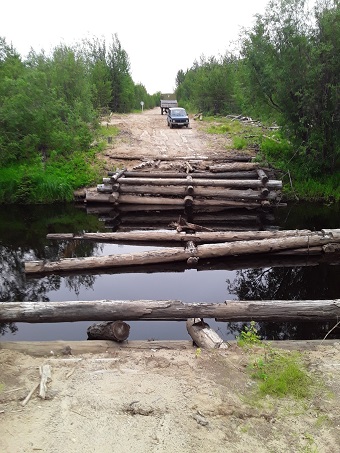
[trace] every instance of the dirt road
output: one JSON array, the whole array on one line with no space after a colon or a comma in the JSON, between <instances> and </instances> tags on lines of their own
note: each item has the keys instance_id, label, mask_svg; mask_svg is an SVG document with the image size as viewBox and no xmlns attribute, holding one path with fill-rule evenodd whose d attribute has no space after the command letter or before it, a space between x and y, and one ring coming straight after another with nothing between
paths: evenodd
<instances>
[{"instance_id":1,"label":"dirt road","mask_svg":"<svg viewBox=\"0 0 340 453\"><path fill-rule=\"evenodd\" d=\"M113 145L108 147L104 155L107 165L107 169L111 170L113 165L125 166L129 169L143 162L155 161L151 165L161 159L169 159L169 162L158 162L158 168L180 168L186 160L196 161L197 164L206 165L206 160L222 158L229 154L233 154L232 150L225 150L230 141L223 135L213 135L205 133L200 120L196 121L191 118L189 128L178 128L170 129L167 125L166 115L161 115L159 107L141 114L113 115L105 124L115 125L120 129L120 133L114 140ZM175 162L174 159L180 159L180 162ZM131 159L130 163L127 159Z\"/></svg>"},{"instance_id":2,"label":"dirt road","mask_svg":"<svg viewBox=\"0 0 340 453\"><path fill-rule=\"evenodd\" d=\"M132 343L123 349L106 342L93 342L58 344L48 344L42 352L32 345L20 352L9 349L0 341L0 453L42 452L47 453L208 453L268 453L334 453L340 450L340 342L305 352L305 358L314 379L319 378L326 386L326 390L320 390L311 400L298 402L288 399L265 398L254 400L255 382L247 372L246 367L252 361L252 354L234 345L227 350L199 351L188 342L180 347L169 343L161 349L157 342L144 343L144 349L139 349ZM109 121L121 128L121 133L104 155L110 171L120 157L130 157L129 167L151 160L156 161L162 157L209 158L225 155L226 138L222 136L209 136L200 129L200 124L192 121L192 129L168 129L165 117L156 110L137 115L114 115ZM47 399L40 399L36 390L26 405L22 405L24 399L40 381L39 368L43 365L51 365L52 379L47 385ZM89 343L96 346L96 351L89 353Z\"/></svg>"}]
</instances>

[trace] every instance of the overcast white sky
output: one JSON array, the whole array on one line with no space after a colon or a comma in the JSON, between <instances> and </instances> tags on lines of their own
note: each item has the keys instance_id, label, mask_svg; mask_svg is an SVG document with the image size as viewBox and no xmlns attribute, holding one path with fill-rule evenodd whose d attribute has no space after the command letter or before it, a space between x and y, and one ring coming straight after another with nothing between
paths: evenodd
<instances>
[{"instance_id":1,"label":"overcast white sky","mask_svg":"<svg viewBox=\"0 0 340 453\"><path fill-rule=\"evenodd\" d=\"M229 43L237 39L240 28L251 26L255 13L263 13L269 0L139 0L103 0L99 1L73 0L61 0L53 2L46 0L4 0L0 10L0 36L5 38L24 57L31 47L37 51L44 49L47 53L55 46L62 42L70 45L87 37L105 38L107 43L111 42L111 36L116 32L122 46L128 54L130 60L132 77L135 83L142 83L151 95L157 91L173 93L177 71L189 69L196 58L198 61L201 55L210 56L224 54L229 47Z\"/></svg>"}]
</instances>

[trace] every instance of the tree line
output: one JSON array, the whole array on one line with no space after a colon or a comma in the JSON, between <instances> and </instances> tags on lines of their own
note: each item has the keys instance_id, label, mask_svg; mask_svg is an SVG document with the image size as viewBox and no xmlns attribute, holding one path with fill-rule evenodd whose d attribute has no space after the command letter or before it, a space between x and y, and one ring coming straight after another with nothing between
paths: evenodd
<instances>
[{"instance_id":1,"label":"tree line","mask_svg":"<svg viewBox=\"0 0 340 453\"><path fill-rule=\"evenodd\" d=\"M305 0L271 0L264 14L256 16L254 25L241 33L237 50L226 52L224 56L202 57L188 69L178 71L176 78L176 96L180 103L192 112L199 111L214 115L242 114L278 124L281 136L289 146L272 146L268 148L266 158L285 168L288 163L301 180L310 181L327 177L329 194L333 194L340 168L340 136L339 132L340 16L339 0L319 0L313 10L307 9ZM24 60L13 46L0 37L0 202L34 202L71 200L75 188L95 182L98 175L95 170L96 153L101 150L94 147L98 133L100 116L112 112L130 112L140 108L140 101L144 100L144 108L149 109L159 104L161 93L148 94L143 84L134 84L131 74L129 57L115 33L109 42L99 38L86 39L72 46L60 44L48 54L32 50ZM325 183L324 179L319 185L324 193Z\"/></svg>"},{"instance_id":2,"label":"tree line","mask_svg":"<svg viewBox=\"0 0 340 453\"><path fill-rule=\"evenodd\" d=\"M93 140L93 130L97 125L99 114L108 110L116 112L129 112L135 109L140 109L140 100L144 101L145 108L154 107L158 102L159 95L149 95L143 85L134 83L131 76L129 57L115 34L110 43L95 38L85 40L72 47L60 44L48 55L43 51L37 53L32 49L26 59L22 59L13 46L8 44L4 38L0 38L0 165L7 165L33 158L39 153L44 160L52 153L68 154L75 150L87 150Z\"/></svg>"},{"instance_id":3,"label":"tree line","mask_svg":"<svg viewBox=\"0 0 340 453\"><path fill-rule=\"evenodd\" d=\"M177 98L189 109L215 115L226 115L232 113L240 113L260 119L276 122L281 128L282 134L293 145L285 156L280 156L286 163L293 161L306 177L317 177L323 174L332 175L340 171L340 94L339 85L340 63L340 10L338 0L320 0L313 9L308 9L304 0L272 0L268 5L263 15L257 15L253 26L241 33L237 51L227 52L224 56L207 58L203 56L185 71L179 70L176 78Z\"/></svg>"}]
</instances>

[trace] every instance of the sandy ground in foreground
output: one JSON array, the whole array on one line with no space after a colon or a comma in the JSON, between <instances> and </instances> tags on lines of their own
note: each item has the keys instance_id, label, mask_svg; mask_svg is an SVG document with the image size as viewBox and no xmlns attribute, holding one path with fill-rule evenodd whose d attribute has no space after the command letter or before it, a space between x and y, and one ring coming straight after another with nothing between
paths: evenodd
<instances>
[{"instance_id":1,"label":"sandy ground in foreground","mask_svg":"<svg viewBox=\"0 0 340 453\"><path fill-rule=\"evenodd\" d=\"M57 350L40 357L12 350L0 349L1 382L0 413L1 453L16 453L42 451L50 453L96 452L100 453L123 452L243 452L319 452L325 453L338 451L340 439L340 342L329 346L320 346L314 351L305 352L305 358L313 375L326 384L327 391L323 390L307 402L267 398L255 401L252 396L256 385L245 369L253 353L245 352L234 344L228 350L197 350L191 346L181 349L158 349L150 344L147 349L109 349L105 352L64 355ZM37 390L24 408L21 402L40 380L39 367L44 364L50 364L53 379L48 383L47 399L39 399Z\"/></svg>"}]
</instances>

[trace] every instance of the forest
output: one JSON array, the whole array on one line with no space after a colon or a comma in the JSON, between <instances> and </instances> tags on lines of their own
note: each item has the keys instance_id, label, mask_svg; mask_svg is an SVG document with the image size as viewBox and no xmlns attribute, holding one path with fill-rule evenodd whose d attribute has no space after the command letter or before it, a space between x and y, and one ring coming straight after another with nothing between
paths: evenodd
<instances>
[{"instance_id":1,"label":"forest","mask_svg":"<svg viewBox=\"0 0 340 453\"><path fill-rule=\"evenodd\" d=\"M192 113L203 112L205 117L213 116L222 120L229 114L243 114L278 127L275 140L269 141L260 136L258 142L259 156L278 169L289 169L296 182L296 189L310 198L320 198L330 201L340 201L340 136L339 132L340 12L338 0L321 0L309 11L304 0L272 0L263 15L257 15L253 27L242 32L237 43L222 56L202 56L187 69L178 70L176 80L176 94L178 101ZM144 100L144 108L149 109L159 105L161 93L149 94L142 84L135 84L131 76L129 57L115 33L110 43L100 38L86 39L74 46L60 44L48 55L42 50L39 54L33 50L23 59L5 37L0 37L0 203L41 203L72 200L74 190L97 181L100 170L96 155L102 151L105 142L100 142L100 117L111 112L125 113L140 110L140 101Z\"/></svg>"}]
</instances>

